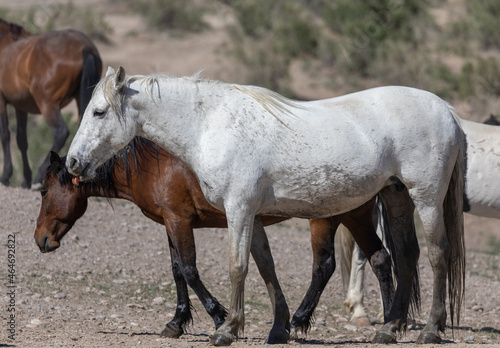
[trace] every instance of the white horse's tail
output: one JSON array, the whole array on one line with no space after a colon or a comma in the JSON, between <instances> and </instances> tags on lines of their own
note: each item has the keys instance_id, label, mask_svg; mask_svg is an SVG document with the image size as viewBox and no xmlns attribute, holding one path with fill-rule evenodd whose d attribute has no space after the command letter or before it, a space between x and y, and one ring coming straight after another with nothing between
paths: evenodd
<instances>
[{"instance_id":1,"label":"white horse's tail","mask_svg":"<svg viewBox=\"0 0 500 348\"><path fill-rule=\"evenodd\" d=\"M354 247L354 240L350 232L345 226L341 224L337 230L335 237L335 245L338 246L337 250L337 254L338 254L344 291L347 292L349 288L350 279L352 264L352 259Z\"/></svg>"},{"instance_id":2,"label":"white horse's tail","mask_svg":"<svg viewBox=\"0 0 500 348\"><path fill-rule=\"evenodd\" d=\"M453 107L448 106L460 129L459 141L460 143L459 150L443 205L446 233L450 246L448 258L448 293L450 304L450 317L453 329L456 314L457 326L460 322L460 313L465 291L465 250L464 233L463 210L463 199L465 183L465 137L460 124L460 118Z\"/></svg>"}]
</instances>

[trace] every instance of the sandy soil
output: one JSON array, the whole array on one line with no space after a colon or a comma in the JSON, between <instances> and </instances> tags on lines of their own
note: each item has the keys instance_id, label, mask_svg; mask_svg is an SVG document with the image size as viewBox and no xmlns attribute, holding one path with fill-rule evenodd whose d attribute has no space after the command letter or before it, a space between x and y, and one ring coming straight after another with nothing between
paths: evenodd
<instances>
[{"instance_id":1,"label":"sandy soil","mask_svg":"<svg viewBox=\"0 0 500 348\"><path fill-rule=\"evenodd\" d=\"M214 325L193 293L191 297L195 311L194 322L188 333L177 340L160 338L159 334L175 310L175 289L171 272L167 240L163 228L144 217L134 205L120 201L112 207L105 201L92 199L85 215L65 238L60 249L51 254L41 254L34 243L33 234L39 210L40 194L17 188L0 187L0 235L2 247L0 274L0 346L37 347L133 347L206 347ZM197 35L187 34L181 37L147 32L141 19L133 15L110 11L106 18L114 30L111 46L98 44L105 66L122 64L133 74L160 72L175 75L189 75L205 67L204 77L239 82L241 77L222 52L227 40L222 16L209 17L213 30ZM470 347L500 344L500 255L486 253L499 248L500 230L498 221L466 216L468 257L466 300L459 328L453 334L448 328L445 342ZM307 224L298 219L267 228L279 278L292 312L298 307L310 281L311 257ZM288 346L306 345L313 348L332 344L366 347L380 324L359 328L349 324L347 315L341 312L343 293L339 272L335 272L318 306L316 324L303 342L292 342ZM228 305L230 290L228 271L227 231L217 229L204 229L196 232L199 271L208 288L223 304ZM252 262L246 285L246 335L233 347L262 346L271 324L272 315L266 289ZM420 272L422 279L422 311L415 324L400 341L403 346L412 347L428 315L432 286L430 265L423 245ZM15 314L16 327L15 340L8 339L7 323L9 319L8 270L8 237L15 234L16 263ZM331 91L319 84L311 84L306 75L297 71L292 80L294 85L301 86L304 97L323 97L337 95L343 91ZM375 318L378 305L378 291L373 275L369 271L364 299L371 317ZM19 7L29 4L30 0L16 3ZM99 6L97 1L87 1L94 6ZM0 1L0 6L12 3Z\"/></svg>"},{"instance_id":2,"label":"sandy soil","mask_svg":"<svg viewBox=\"0 0 500 348\"><path fill-rule=\"evenodd\" d=\"M0 209L2 216L0 227L3 249L1 260L0 314L1 330L0 343L21 347L113 347L117 346L178 347L203 347L208 345L209 335L214 331L213 323L194 294L190 292L194 310L194 322L187 333L179 339L166 339L158 336L164 325L173 316L176 300L167 241L164 229L143 216L136 206L119 200L112 207L107 201L92 199L87 211L63 240L61 247L53 253L41 254L34 242L33 235L41 199L39 193L21 189L0 187ZM498 271L500 256L471 251L468 255L466 299L459 329L446 331L445 342L466 343L468 347L478 344L500 344L500 279ZM301 220L292 220L267 228L279 278L293 314L309 285L311 264L310 240L307 224ZM327 286L316 313L317 321L304 341L290 343L291 347L302 344L313 347L330 344L366 347L380 324L364 327L355 327L348 322L349 317L341 312L344 291L337 271ZM196 232L199 271L208 288L224 305L228 306L230 290L228 274L227 231L223 229L203 229ZM266 289L252 261L246 284L246 323L245 336L232 346L241 347L262 345L271 326L272 313ZM405 346L412 346L426 321L430 305L432 278L425 247L423 247L420 270L422 281L422 312L416 319L416 323L400 341ZM7 260L8 240L10 234L15 234L15 340L8 339L7 323L10 319L8 309L11 303ZM365 303L371 317L375 319L378 306L378 291L373 274L368 272Z\"/></svg>"}]
</instances>

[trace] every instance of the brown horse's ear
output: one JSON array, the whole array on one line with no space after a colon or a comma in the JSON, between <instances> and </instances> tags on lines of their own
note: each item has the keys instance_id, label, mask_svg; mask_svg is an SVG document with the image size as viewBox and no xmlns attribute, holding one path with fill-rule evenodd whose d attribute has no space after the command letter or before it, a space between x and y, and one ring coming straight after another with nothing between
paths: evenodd
<instances>
[{"instance_id":1,"label":"brown horse's ear","mask_svg":"<svg viewBox=\"0 0 500 348\"><path fill-rule=\"evenodd\" d=\"M125 69L121 66L120 65L116 73L115 74L114 84L115 86L115 90L119 91L120 90L125 86L126 82L126 74Z\"/></svg>"},{"instance_id":2,"label":"brown horse's ear","mask_svg":"<svg viewBox=\"0 0 500 348\"><path fill-rule=\"evenodd\" d=\"M60 157L56 152L52 151L50 153L50 165L54 172L56 173L63 169L63 165L62 165Z\"/></svg>"}]
</instances>

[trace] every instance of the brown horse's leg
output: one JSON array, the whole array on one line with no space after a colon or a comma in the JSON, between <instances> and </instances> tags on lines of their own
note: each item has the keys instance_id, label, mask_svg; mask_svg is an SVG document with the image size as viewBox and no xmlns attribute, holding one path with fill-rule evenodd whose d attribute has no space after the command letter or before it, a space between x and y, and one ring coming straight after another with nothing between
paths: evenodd
<instances>
[{"instance_id":1,"label":"brown horse's leg","mask_svg":"<svg viewBox=\"0 0 500 348\"><path fill-rule=\"evenodd\" d=\"M313 257L312 278L311 283L303 300L293 316L291 324L291 335L293 339L298 339L298 331L307 332L311 324L312 316L321 295L335 269L334 237L341 220L337 218L331 218L327 219L310 219L311 242L313 253Z\"/></svg>"},{"instance_id":2,"label":"brown horse's leg","mask_svg":"<svg viewBox=\"0 0 500 348\"><path fill-rule=\"evenodd\" d=\"M180 311L166 327L161 336L170 336L168 333L177 327L181 329L189 323L192 319L189 310L189 297L186 302L183 294L179 294L179 291L184 291L187 296L187 290L183 290L186 283L190 286L198 297L208 313L214 321L216 328L220 327L224 322L227 314L226 310L206 288L200 278L196 265L196 254L195 243L192 229L189 221L181 219L179 220L165 218L165 225L167 229L169 237L169 243L171 243L172 265L174 278L177 271L182 275L182 279L174 279L179 282L178 295L178 301L177 310Z\"/></svg>"},{"instance_id":3,"label":"brown horse's leg","mask_svg":"<svg viewBox=\"0 0 500 348\"><path fill-rule=\"evenodd\" d=\"M65 143L69 135L69 131L63 119L60 111L58 107L47 107L45 108L40 108L44 117L44 118L51 128L53 137L53 143L50 151L53 151L57 153L61 150ZM50 152L45 158L42 164L39 168L36 176L34 182L34 188L37 188L42 182L49 164L50 156Z\"/></svg>"},{"instance_id":4,"label":"brown horse's leg","mask_svg":"<svg viewBox=\"0 0 500 348\"><path fill-rule=\"evenodd\" d=\"M274 316L274 323L267 340L267 344L274 344L287 343L290 337L290 315L288 306L278 281L272 256L268 240L262 224L259 217L256 217L254 227L251 248L251 253L255 261L261 275L266 285L272 304Z\"/></svg>"},{"instance_id":5,"label":"brown horse's leg","mask_svg":"<svg viewBox=\"0 0 500 348\"><path fill-rule=\"evenodd\" d=\"M393 185L383 189L380 193L382 200L387 211L387 216L390 225L395 251L396 267L398 275L398 282L394 298L390 309L383 327L378 330L373 340L374 343L394 343L396 340L396 331L404 330L406 326L411 294L412 294L414 281L417 271L417 264L419 256L419 248L414 228L413 218L414 206L406 188Z\"/></svg>"},{"instance_id":6,"label":"brown horse's leg","mask_svg":"<svg viewBox=\"0 0 500 348\"><path fill-rule=\"evenodd\" d=\"M8 125L8 116L6 108L6 104L4 99L0 97L0 137L3 149L3 153L4 167L2 177L0 178L0 182L8 187L10 177L12 176L13 170L10 147L10 133Z\"/></svg>"},{"instance_id":7,"label":"brown horse's leg","mask_svg":"<svg viewBox=\"0 0 500 348\"><path fill-rule=\"evenodd\" d=\"M368 260L379 282L382 298L384 310L384 318L387 319L388 313L394 293L393 285L391 257L383 245L376 232L372 218L374 214L374 208L375 200L348 215L341 222L348 228L357 244Z\"/></svg>"},{"instance_id":8,"label":"brown horse's leg","mask_svg":"<svg viewBox=\"0 0 500 348\"><path fill-rule=\"evenodd\" d=\"M22 155L24 182L23 180L22 187L25 188L30 188L31 185L32 175L28 159L27 151L28 147L27 134L27 113L20 111L16 109L17 127L17 131L16 138L18 146Z\"/></svg>"},{"instance_id":9,"label":"brown horse's leg","mask_svg":"<svg viewBox=\"0 0 500 348\"><path fill-rule=\"evenodd\" d=\"M176 311L173 319L167 323L160 335L161 337L178 338L184 333L184 327L192 321L192 317L190 307L190 302L188 293L187 284L183 276L179 266L179 254L173 246L170 238L168 238L171 258L173 276L176 285L177 303Z\"/></svg>"}]
</instances>

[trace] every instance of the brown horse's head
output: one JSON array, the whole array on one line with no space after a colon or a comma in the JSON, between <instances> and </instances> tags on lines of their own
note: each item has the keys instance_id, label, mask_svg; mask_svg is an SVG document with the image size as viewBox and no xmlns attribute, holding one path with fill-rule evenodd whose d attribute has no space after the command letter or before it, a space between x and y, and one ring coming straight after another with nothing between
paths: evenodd
<instances>
[{"instance_id":1,"label":"brown horse's head","mask_svg":"<svg viewBox=\"0 0 500 348\"><path fill-rule=\"evenodd\" d=\"M8 37L10 42L15 41L16 41L21 38L31 35L30 31L25 30L23 26L0 19L0 41Z\"/></svg>"},{"instance_id":2,"label":"brown horse's head","mask_svg":"<svg viewBox=\"0 0 500 348\"><path fill-rule=\"evenodd\" d=\"M87 197L79 188L72 184L71 177L64 166L64 162L56 153L52 152L50 158L50 166L47 171L47 175L41 190L42 199L40 211L34 236L38 246L43 253L52 251L56 249L60 246L60 241L67 232L71 229L73 225L85 212L87 208Z\"/></svg>"}]
</instances>

